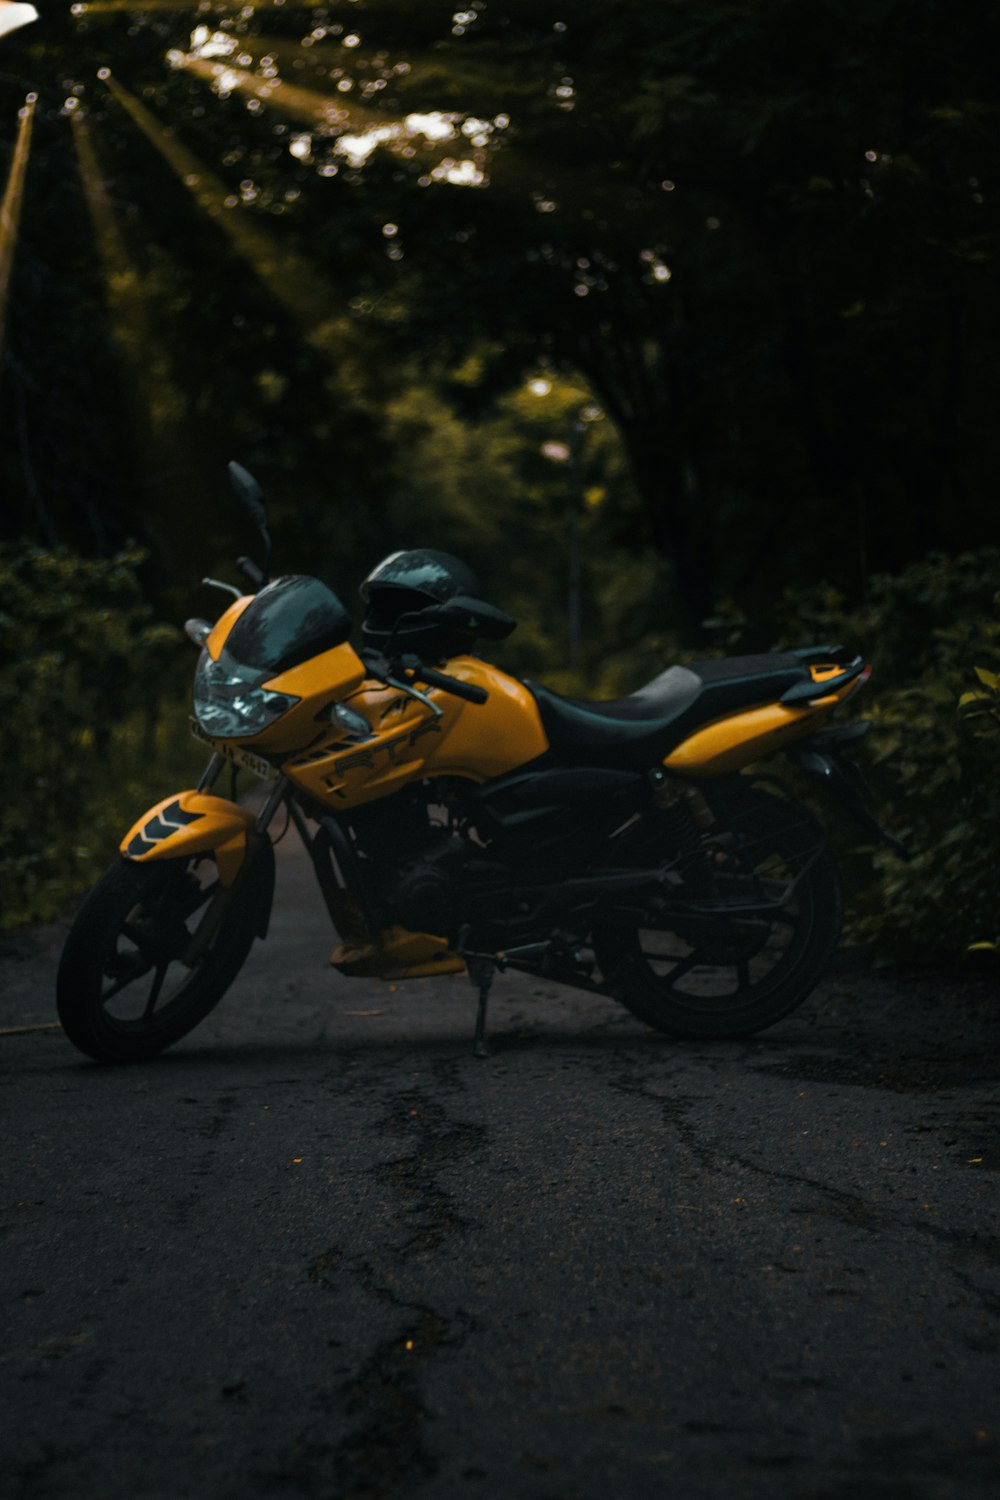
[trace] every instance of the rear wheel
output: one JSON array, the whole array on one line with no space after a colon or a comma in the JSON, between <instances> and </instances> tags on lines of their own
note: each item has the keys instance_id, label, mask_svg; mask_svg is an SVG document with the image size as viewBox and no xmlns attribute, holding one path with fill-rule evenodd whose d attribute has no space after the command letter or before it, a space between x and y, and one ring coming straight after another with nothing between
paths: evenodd
<instances>
[{"instance_id":1,"label":"rear wheel","mask_svg":"<svg viewBox=\"0 0 1000 1500\"><path fill-rule=\"evenodd\" d=\"M769 1026L795 1009L814 987L838 942L842 919L842 891L836 866L826 847L822 828L805 808L790 799L747 786L729 798L717 814L716 825L703 835L698 864L701 881L655 899L644 912L605 921L594 932L594 951L611 992L640 1020L660 1031L682 1037L721 1038L745 1035Z\"/></svg>"},{"instance_id":2,"label":"rear wheel","mask_svg":"<svg viewBox=\"0 0 1000 1500\"><path fill-rule=\"evenodd\" d=\"M107 869L80 908L65 944L57 979L58 1015L70 1040L87 1055L108 1062L146 1059L176 1042L203 1019L223 995L239 971L257 933L265 928L273 890L273 853L268 843L258 846L251 865L242 872L230 899L219 883L217 867L211 855L141 864L121 859Z\"/></svg>"}]
</instances>

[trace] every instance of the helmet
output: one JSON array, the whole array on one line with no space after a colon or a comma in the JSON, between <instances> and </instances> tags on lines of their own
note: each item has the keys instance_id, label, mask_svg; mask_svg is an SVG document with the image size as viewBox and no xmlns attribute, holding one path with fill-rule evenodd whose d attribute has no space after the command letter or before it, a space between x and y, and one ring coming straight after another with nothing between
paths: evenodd
<instances>
[{"instance_id":1,"label":"helmet","mask_svg":"<svg viewBox=\"0 0 1000 1500\"><path fill-rule=\"evenodd\" d=\"M478 634L500 639L516 627L514 620L481 601L481 586L475 571L453 555L435 549L421 548L391 553L376 566L361 585L360 593L367 606L361 632L366 644L377 649L416 653L428 661L441 660L469 649ZM412 618L399 626L399 618L454 601L462 603L453 620Z\"/></svg>"}]
</instances>

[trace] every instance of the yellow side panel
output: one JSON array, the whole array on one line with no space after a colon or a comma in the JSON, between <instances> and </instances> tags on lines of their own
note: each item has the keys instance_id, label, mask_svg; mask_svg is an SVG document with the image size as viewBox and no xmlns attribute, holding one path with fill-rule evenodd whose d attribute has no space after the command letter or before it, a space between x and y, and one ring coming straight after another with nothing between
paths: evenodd
<instances>
[{"instance_id":1,"label":"yellow side panel","mask_svg":"<svg viewBox=\"0 0 1000 1500\"><path fill-rule=\"evenodd\" d=\"M354 690L365 680L366 670L359 656L349 644L345 643L313 657L267 681L266 686L269 691L286 693L304 700L320 697L325 700L334 694L342 696Z\"/></svg>"},{"instance_id":2,"label":"yellow side panel","mask_svg":"<svg viewBox=\"0 0 1000 1500\"><path fill-rule=\"evenodd\" d=\"M446 663L447 674L482 687L490 694L486 705L474 705L442 692L433 693L435 703L446 709L448 724L440 739L428 737L426 748L428 775L463 774L484 781L511 771L544 753L549 747L535 698L522 683L475 657L461 655Z\"/></svg>"},{"instance_id":3,"label":"yellow side panel","mask_svg":"<svg viewBox=\"0 0 1000 1500\"><path fill-rule=\"evenodd\" d=\"M837 698L832 696L806 708L791 708L775 703L752 709L715 721L696 731L665 758L664 765L670 771L690 777L715 777L737 772L754 761L772 754L788 742L819 726L836 706Z\"/></svg>"},{"instance_id":4,"label":"yellow side panel","mask_svg":"<svg viewBox=\"0 0 1000 1500\"><path fill-rule=\"evenodd\" d=\"M535 701L527 689L501 671L473 657L458 657L446 663L449 674L487 689L488 703L476 706L440 690L429 690L430 699L443 711L440 718L433 717L424 705L382 684L369 683L350 697L350 707L364 716L373 730L371 739L353 745L343 742L311 749L307 754L282 766L285 774L304 790L342 810L385 797L407 783L432 776L459 775L480 783L515 769L545 752L548 745Z\"/></svg>"}]
</instances>

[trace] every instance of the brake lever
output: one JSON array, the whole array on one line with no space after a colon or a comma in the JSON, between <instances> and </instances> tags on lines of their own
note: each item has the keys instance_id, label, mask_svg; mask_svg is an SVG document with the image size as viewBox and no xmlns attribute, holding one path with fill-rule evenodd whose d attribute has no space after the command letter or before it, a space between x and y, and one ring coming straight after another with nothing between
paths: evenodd
<instances>
[{"instance_id":1,"label":"brake lever","mask_svg":"<svg viewBox=\"0 0 1000 1500\"><path fill-rule=\"evenodd\" d=\"M443 710L438 706L424 693L410 683L402 681L391 675L387 675L384 679L386 684L412 697L429 709L434 717L438 719L443 717Z\"/></svg>"},{"instance_id":2,"label":"brake lever","mask_svg":"<svg viewBox=\"0 0 1000 1500\"><path fill-rule=\"evenodd\" d=\"M382 653L370 647L360 652L362 661L376 679L418 701L426 707L436 719L443 717L443 710L431 701L428 696L417 688L409 681L400 679L396 674L396 663L391 661ZM405 661L398 664L405 669Z\"/></svg>"}]
</instances>

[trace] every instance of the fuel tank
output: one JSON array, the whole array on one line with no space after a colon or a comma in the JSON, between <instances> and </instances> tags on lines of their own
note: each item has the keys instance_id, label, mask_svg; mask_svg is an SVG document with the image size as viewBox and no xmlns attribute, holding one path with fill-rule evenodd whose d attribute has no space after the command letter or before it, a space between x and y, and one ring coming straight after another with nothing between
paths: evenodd
<instances>
[{"instance_id":1,"label":"fuel tank","mask_svg":"<svg viewBox=\"0 0 1000 1500\"><path fill-rule=\"evenodd\" d=\"M395 689L368 680L343 702L369 724L370 736L346 739L338 729L326 742L283 763L282 772L300 789L336 810L344 810L388 796L410 782L436 776L459 776L481 784L521 767L546 752L548 743L534 698L526 687L495 667L473 656L458 656L448 661L448 674L485 689L489 696L485 704L472 704L439 689L428 689L426 695L440 712L439 717L421 703Z\"/></svg>"}]
</instances>

